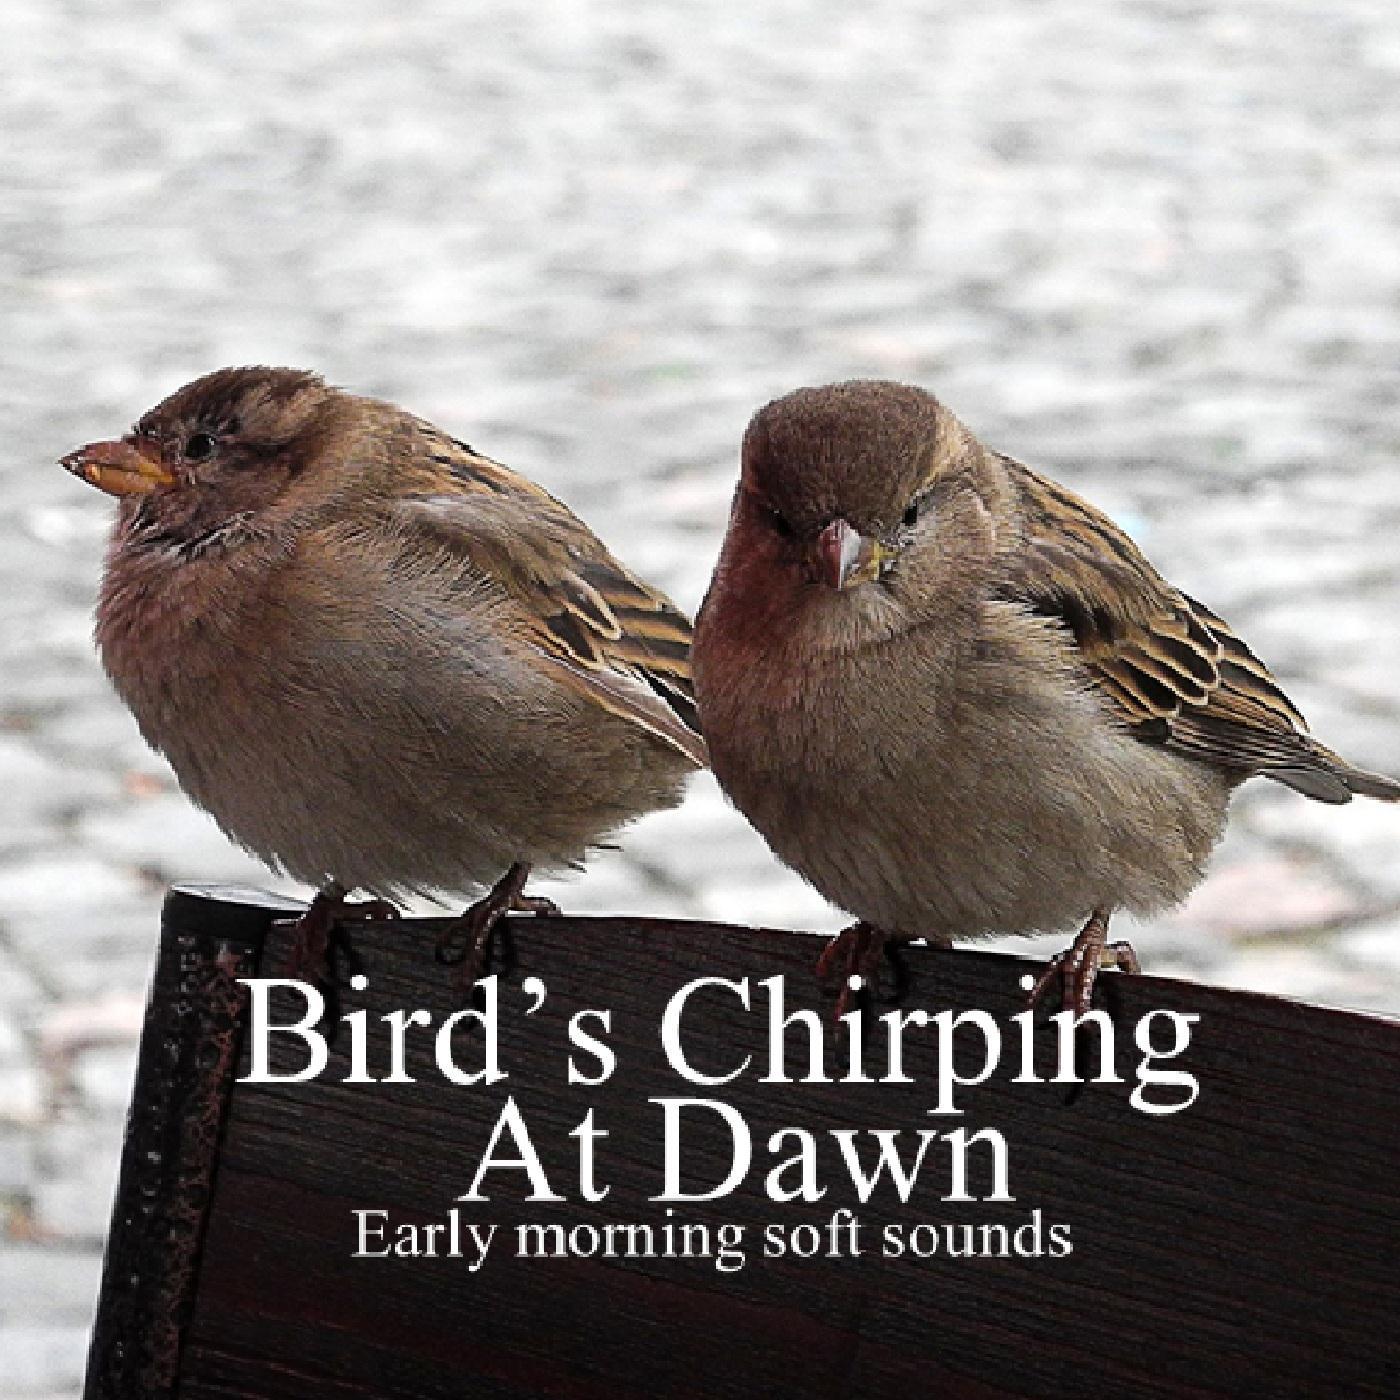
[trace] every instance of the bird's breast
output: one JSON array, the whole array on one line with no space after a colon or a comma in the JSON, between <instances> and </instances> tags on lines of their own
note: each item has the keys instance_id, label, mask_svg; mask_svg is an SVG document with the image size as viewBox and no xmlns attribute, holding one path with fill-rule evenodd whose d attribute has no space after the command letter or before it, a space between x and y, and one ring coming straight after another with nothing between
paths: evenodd
<instances>
[{"instance_id":1,"label":"bird's breast","mask_svg":"<svg viewBox=\"0 0 1400 1400\"><path fill-rule=\"evenodd\" d=\"M777 853L838 905L865 919L900 931L956 935L1064 927L1100 902L1149 910L1181 897L1193 884L1223 818L1224 797L1196 767L1141 744L1111 722L1098 702L1063 666L1052 639L1039 624L980 633L971 645L951 648L942 637L912 634L891 648L791 663L780 678L756 664L748 689L737 681L701 705L716 776Z\"/></svg>"}]
</instances>

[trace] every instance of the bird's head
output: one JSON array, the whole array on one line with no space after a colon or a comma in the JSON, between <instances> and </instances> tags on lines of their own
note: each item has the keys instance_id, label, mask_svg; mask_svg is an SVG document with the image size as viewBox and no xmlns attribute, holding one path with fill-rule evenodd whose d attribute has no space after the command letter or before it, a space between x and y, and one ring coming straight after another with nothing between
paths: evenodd
<instances>
[{"instance_id":1,"label":"bird's head","mask_svg":"<svg viewBox=\"0 0 1400 1400\"><path fill-rule=\"evenodd\" d=\"M918 388L885 381L853 381L795 391L766 405L754 417L745 433L734 529L741 538L740 548L762 554L767 564L819 593L854 594L873 588L897 589L912 564L946 533L940 514L950 497L966 482L966 468L977 444L970 434L933 396Z\"/></svg>"},{"instance_id":2,"label":"bird's head","mask_svg":"<svg viewBox=\"0 0 1400 1400\"><path fill-rule=\"evenodd\" d=\"M124 516L169 545L192 545L227 531L232 522L253 522L274 508L309 465L317 461L328 438L337 430L338 406L348 398L310 372L284 368L246 367L219 370L189 383L145 414L124 438L84 445L60 459L65 469L124 502Z\"/></svg>"}]
</instances>

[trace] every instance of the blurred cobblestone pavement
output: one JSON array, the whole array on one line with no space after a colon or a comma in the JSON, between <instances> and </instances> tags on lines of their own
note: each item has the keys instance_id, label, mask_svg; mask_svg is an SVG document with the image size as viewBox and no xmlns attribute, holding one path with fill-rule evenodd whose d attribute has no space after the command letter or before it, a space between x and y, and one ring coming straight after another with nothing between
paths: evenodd
<instances>
[{"instance_id":1,"label":"blurred cobblestone pavement","mask_svg":"<svg viewBox=\"0 0 1400 1400\"><path fill-rule=\"evenodd\" d=\"M0 36L0 938L0 1393L9 1399L76 1393L161 891L176 878L266 880L181 798L107 688L90 645L89 619L110 503L57 470L60 451L119 429L185 379L226 362L302 364L431 416L564 496L634 565L695 607L722 531L741 428L758 402L800 383L862 374L907 378L934 388L987 440L1043 466L1114 513L1176 581L1230 618L1273 665L1323 737L1360 763L1400 773L1400 22L1392 0L1136 3L772 0L768 3L497 0L492 5L315 3L7 0ZM1328 810L1260 782L1244 792L1210 880L1184 911L1131 934L1149 969L1397 1014L1400 1005L1400 811L1366 803ZM570 909L649 912L830 929L839 918L773 862L708 783L681 810L651 819L564 894Z\"/></svg>"}]
</instances>

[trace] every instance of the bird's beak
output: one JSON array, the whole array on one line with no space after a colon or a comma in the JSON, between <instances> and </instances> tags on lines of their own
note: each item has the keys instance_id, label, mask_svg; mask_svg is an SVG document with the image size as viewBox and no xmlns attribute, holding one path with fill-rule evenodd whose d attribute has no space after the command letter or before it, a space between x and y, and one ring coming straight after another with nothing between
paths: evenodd
<instances>
[{"instance_id":1,"label":"bird's beak","mask_svg":"<svg viewBox=\"0 0 1400 1400\"><path fill-rule=\"evenodd\" d=\"M815 553L815 572L817 579L835 590L842 590L878 579L893 553L877 540L861 534L845 520L839 517L825 527L817 539Z\"/></svg>"},{"instance_id":2,"label":"bird's beak","mask_svg":"<svg viewBox=\"0 0 1400 1400\"><path fill-rule=\"evenodd\" d=\"M59 459L64 468L105 492L115 496L144 495L160 487L174 485L176 478L159 458L151 454L156 450L153 444L145 452L130 440L91 443Z\"/></svg>"}]
</instances>

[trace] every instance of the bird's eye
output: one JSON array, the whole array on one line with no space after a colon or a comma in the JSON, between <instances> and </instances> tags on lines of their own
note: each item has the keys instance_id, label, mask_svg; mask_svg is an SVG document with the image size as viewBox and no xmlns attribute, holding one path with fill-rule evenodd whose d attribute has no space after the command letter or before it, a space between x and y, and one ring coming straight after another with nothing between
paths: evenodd
<instances>
[{"instance_id":1,"label":"bird's eye","mask_svg":"<svg viewBox=\"0 0 1400 1400\"><path fill-rule=\"evenodd\" d=\"M775 508L769 507L768 514L774 530L781 536L785 538L792 538L795 534L795 530L783 514Z\"/></svg>"},{"instance_id":2,"label":"bird's eye","mask_svg":"<svg viewBox=\"0 0 1400 1400\"><path fill-rule=\"evenodd\" d=\"M908 506L903 515L902 522L905 527L913 527L918 521L920 510L920 502L917 499Z\"/></svg>"},{"instance_id":3,"label":"bird's eye","mask_svg":"<svg viewBox=\"0 0 1400 1400\"><path fill-rule=\"evenodd\" d=\"M216 446L214 436L203 432L198 432L193 434L186 440L183 451L183 455L187 460L196 461L204 460L211 456Z\"/></svg>"}]
</instances>

